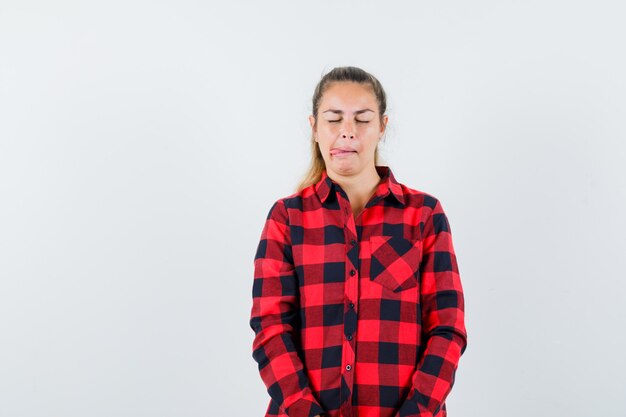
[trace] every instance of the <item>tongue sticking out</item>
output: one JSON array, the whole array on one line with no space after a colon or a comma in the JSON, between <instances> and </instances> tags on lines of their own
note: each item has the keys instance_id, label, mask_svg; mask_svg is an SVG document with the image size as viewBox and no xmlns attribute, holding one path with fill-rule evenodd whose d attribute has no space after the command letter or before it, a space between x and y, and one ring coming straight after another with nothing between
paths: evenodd
<instances>
[{"instance_id":1,"label":"tongue sticking out","mask_svg":"<svg viewBox=\"0 0 626 417\"><path fill-rule=\"evenodd\" d=\"M347 154L356 153L356 151L350 151L335 149L336 150L331 150L330 154L333 155L340 155Z\"/></svg>"}]
</instances>

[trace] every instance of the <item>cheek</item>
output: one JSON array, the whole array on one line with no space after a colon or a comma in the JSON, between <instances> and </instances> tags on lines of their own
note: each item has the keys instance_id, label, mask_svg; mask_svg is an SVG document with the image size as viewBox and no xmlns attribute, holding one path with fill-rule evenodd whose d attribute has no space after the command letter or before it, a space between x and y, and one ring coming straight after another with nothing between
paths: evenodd
<instances>
[{"instance_id":1,"label":"cheek","mask_svg":"<svg viewBox=\"0 0 626 417\"><path fill-rule=\"evenodd\" d=\"M334 128L325 127L318 130L318 141L322 147L327 146L335 141L340 131Z\"/></svg>"},{"instance_id":2,"label":"cheek","mask_svg":"<svg viewBox=\"0 0 626 417\"><path fill-rule=\"evenodd\" d=\"M328 137L330 136L322 134L321 131L318 137L318 146L322 152L326 152L330 149L331 143L335 140Z\"/></svg>"},{"instance_id":3,"label":"cheek","mask_svg":"<svg viewBox=\"0 0 626 417\"><path fill-rule=\"evenodd\" d=\"M325 124L321 129L321 131L327 135L333 135L337 132L338 132L340 128L339 128L338 124Z\"/></svg>"},{"instance_id":4,"label":"cheek","mask_svg":"<svg viewBox=\"0 0 626 417\"><path fill-rule=\"evenodd\" d=\"M372 122L368 123L366 123L361 125L359 130L365 134L375 134L378 128L376 124Z\"/></svg>"}]
</instances>

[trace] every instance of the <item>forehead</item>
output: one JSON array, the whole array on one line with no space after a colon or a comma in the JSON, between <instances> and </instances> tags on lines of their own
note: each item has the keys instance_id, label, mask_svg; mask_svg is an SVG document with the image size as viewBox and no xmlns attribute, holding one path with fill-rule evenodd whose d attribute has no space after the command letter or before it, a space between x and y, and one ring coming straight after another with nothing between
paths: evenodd
<instances>
[{"instance_id":1,"label":"forehead","mask_svg":"<svg viewBox=\"0 0 626 417\"><path fill-rule=\"evenodd\" d=\"M377 111L377 103L376 98L369 84L364 84L352 82L333 82L324 92L321 98L319 110L322 112L330 108L342 110L348 112L356 111L367 108Z\"/></svg>"}]
</instances>

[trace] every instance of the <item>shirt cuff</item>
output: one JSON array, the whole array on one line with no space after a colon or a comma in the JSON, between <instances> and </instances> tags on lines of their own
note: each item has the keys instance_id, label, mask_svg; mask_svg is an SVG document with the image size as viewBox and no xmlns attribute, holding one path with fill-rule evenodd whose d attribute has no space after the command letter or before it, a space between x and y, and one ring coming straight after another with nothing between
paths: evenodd
<instances>
[{"instance_id":1,"label":"shirt cuff","mask_svg":"<svg viewBox=\"0 0 626 417\"><path fill-rule=\"evenodd\" d=\"M290 417L314 417L318 415L323 415L324 411L320 405L305 398L303 398L296 401L290 406L285 410L286 414Z\"/></svg>"},{"instance_id":2,"label":"shirt cuff","mask_svg":"<svg viewBox=\"0 0 626 417\"><path fill-rule=\"evenodd\" d=\"M417 396L418 395L414 395L406 399L394 417L433 417L433 414L418 401Z\"/></svg>"}]
</instances>

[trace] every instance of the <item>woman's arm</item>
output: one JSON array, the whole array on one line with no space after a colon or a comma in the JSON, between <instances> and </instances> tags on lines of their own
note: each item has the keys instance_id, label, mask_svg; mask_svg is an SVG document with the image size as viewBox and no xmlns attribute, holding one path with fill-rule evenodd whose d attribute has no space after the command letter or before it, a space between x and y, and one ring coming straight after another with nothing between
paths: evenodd
<instances>
[{"instance_id":1,"label":"woman's arm","mask_svg":"<svg viewBox=\"0 0 626 417\"><path fill-rule=\"evenodd\" d=\"M436 199L432 202L433 208L431 214L424 224L423 235L423 255L420 267L421 279L420 288L422 312L422 327L426 345L413 376L411 389L406 400L395 417L430 417L439 412L454 383L454 378L460 357L465 351L467 344L467 336L464 320L464 297L452 241L450 225L440 202Z\"/></svg>"},{"instance_id":2,"label":"woman's arm","mask_svg":"<svg viewBox=\"0 0 626 417\"><path fill-rule=\"evenodd\" d=\"M255 332L253 344L253 357L258 364L261 377L265 384L272 399L291 417L313 417L320 414L324 411L312 394L307 376L295 345L293 335L300 330L293 326L299 313L299 286L293 263L287 210L283 201L279 200L270 208L260 239L254 261L253 305L251 310L250 325Z\"/></svg>"}]
</instances>

